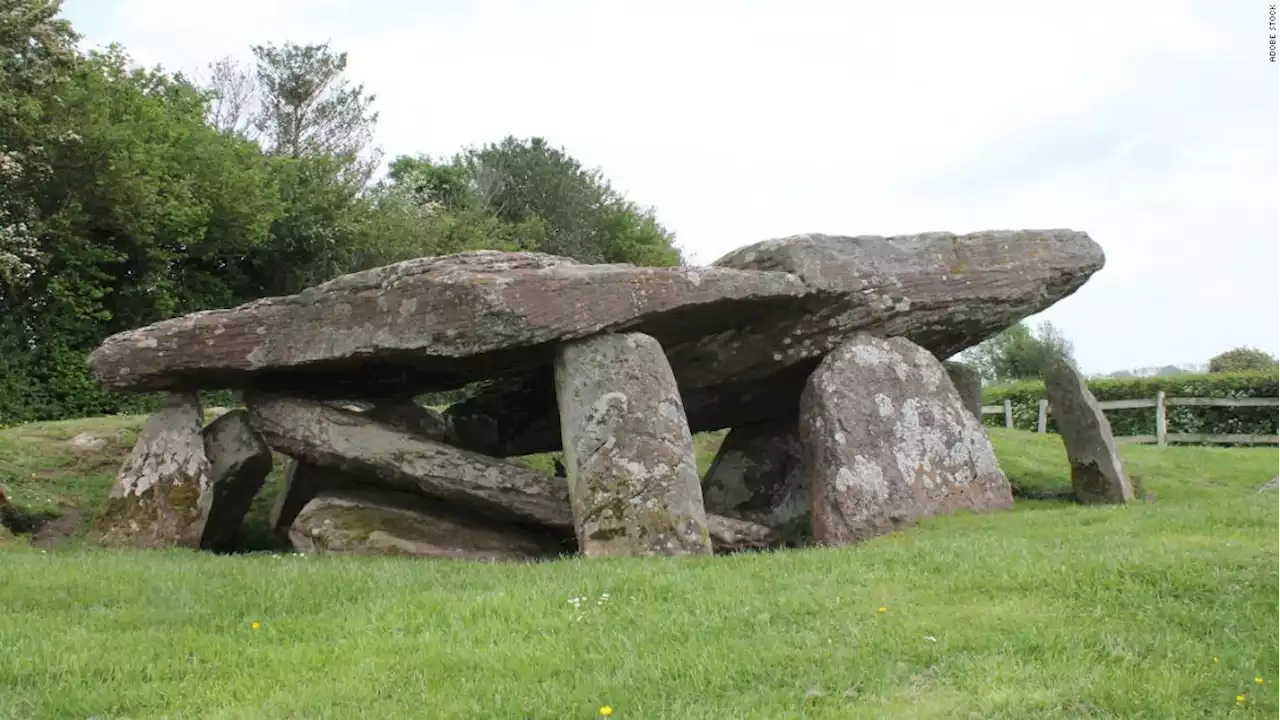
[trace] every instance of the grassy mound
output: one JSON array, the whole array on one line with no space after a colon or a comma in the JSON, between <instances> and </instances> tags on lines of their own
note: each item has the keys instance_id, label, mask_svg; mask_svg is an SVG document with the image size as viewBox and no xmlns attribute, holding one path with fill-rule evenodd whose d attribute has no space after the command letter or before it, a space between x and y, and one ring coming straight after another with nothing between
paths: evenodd
<instances>
[{"instance_id":1,"label":"grassy mound","mask_svg":"<svg viewBox=\"0 0 1280 720\"><path fill-rule=\"evenodd\" d=\"M41 527L27 540L9 541L0 556L0 718L314 718L395 717L590 718L608 704L615 718L1276 717L1278 511L1275 494L1255 491L1277 473L1277 450L1122 447L1127 466L1144 487L1145 499L1129 507L1083 507L1057 500L1019 500L1013 512L938 518L859 546L695 559L570 560L527 566L393 559L351 559L267 553L223 557L184 551L122 552L85 548L67 527L53 534L48 527L99 506L141 420L120 418L31 425L0 431L0 481L8 484L19 509ZM1050 497L1068 488L1065 457L1057 437L992 430L1001 462L1020 492ZM271 482L255 506L250 529L258 533L275 488ZM74 449L69 441L82 432L109 440L98 449ZM704 469L717 438L699 439Z\"/></svg>"}]
</instances>

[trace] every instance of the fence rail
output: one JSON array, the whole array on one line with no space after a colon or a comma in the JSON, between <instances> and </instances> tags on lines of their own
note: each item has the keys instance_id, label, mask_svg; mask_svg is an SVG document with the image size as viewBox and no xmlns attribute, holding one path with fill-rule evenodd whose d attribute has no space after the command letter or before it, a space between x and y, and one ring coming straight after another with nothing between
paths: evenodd
<instances>
[{"instance_id":1,"label":"fence rail","mask_svg":"<svg viewBox=\"0 0 1280 720\"><path fill-rule=\"evenodd\" d=\"M1103 410L1155 408L1156 435L1115 436L1118 443L1134 443L1164 445L1171 443L1230 444L1253 445L1280 445L1280 435L1168 433L1166 407L1173 406L1227 407L1280 407L1280 398L1226 398L1166 397L1163 391L1158 391L1154 398L1148 398L1102 401L1097 404ZM1007 399L1000 405L987 405L982 407L982 414L1003 414L1006 428L1014 428L1012 402ZM1051 409L1047 399L1039 399L1038 406L1036 432L1046 433L1048 416Z\"/></svg>"}]
</instances>

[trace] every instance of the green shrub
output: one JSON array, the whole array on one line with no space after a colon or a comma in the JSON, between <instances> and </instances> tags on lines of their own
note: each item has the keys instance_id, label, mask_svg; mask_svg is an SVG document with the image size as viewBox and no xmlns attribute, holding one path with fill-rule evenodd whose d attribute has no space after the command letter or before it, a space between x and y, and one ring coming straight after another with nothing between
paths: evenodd
<instances>
[{"instance_id":1,"label":"green shrub","mask_svg":"<svg viewBox=\"0 0 1280 720\"><path fill-rule=\"evenodd\" d=\"M1154 398L1162 389L1167 397L1276 398L1280 389L1280 373L1269 371L1179 375L1139 378L1087 380L1090 390L1099 401ZM1226 407L1166 406L1168 433L1277 435L1278 431L1278 412L1276 407ZM1008 398L1012 404L1014 426L1020 429L1035 430L1039 400L1046 397L1043 381L1028 381L984 388L984 405L998 405ZM1155 408L1138 409L1108 410L1106 414L1116 435L1155 435ZM1003 413L984 416L984 424L1003 426ZM1056 432L1051 412L1047 431Z\"/></svg>"}]
</instances>

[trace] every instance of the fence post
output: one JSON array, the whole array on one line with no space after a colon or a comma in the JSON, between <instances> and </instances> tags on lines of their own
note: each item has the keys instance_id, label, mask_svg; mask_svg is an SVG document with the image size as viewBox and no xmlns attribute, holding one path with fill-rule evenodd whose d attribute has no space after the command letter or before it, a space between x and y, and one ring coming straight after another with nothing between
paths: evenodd
<instances>
[{"instance_id":1,"label":"fence post","mask_svg":"<svg viewBox=\"0 0 1280 720\"><path fill-rule=\"evenodd\" d=\"M1012 406L1011 400L1006 398L1003 402L1005 418L1005 427L1011 429L1014 427L1013 421Z\"/></svg>"},{"instance_id":2,"label":"fence post","mask_svg":"<svg viewBox=\"0 0 1280 720\"><path fill-rule=\"evenodd\" d=\"M1155 397L1156 409L1156 429L1155 429L1157 445L1161 447L1166 446L1167 442L1167 421L1165 401L1165 392L1162 390L1158 390Z\"/></svg>"},{"instance_id":3,"label":"fence post","mask_svg":"<svg viewBox=\"0 0 1280 720\"><path fill-rule=\"evenodd\" d=\"M1037 432L1042 434L1047 432L1047 423L1048 401L1047 399L1040 399L1038 403L1037 428Z\"/></svg>"}]
</instances>

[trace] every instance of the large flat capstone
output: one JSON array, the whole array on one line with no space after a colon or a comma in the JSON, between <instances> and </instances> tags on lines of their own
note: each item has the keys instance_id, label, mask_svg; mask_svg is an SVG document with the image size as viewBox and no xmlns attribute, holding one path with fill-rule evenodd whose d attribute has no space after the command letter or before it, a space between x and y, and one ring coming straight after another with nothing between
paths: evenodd
<instances>
[{"instance_id":1,"label":"large flat capstone","mask_svg":"<svg viewBox=\"0 0 1280 720\"><path fill-rule=\"evenodd\" d=\"M144 391L182 387L216 388L258 385L275 393L316 398L406 397L420 392L456 388L474 380L552 365L555 343L618 329L639 328L669 344L725 330L756 313L788 306L813 291L789 274L720 268L640 267L628 265L581 265L570 259L542 254L477 251L442 257L422 258L343 276L292 296L262 299L232 309L201 312L113 335L91 354L88 362L94 376L105 388Z\"/></svg>"},{"instance_id":2,"label":"large flat capstone","mask_svg":"<svg viewBox=\"0 0 1280 720\"><path fill-rule=\"evenodd\" d=\"M963 235L941 232L888 237L864 236L799 235L744 247L715 262L715 268L789 273L809 289L800 302L745 313L725 328L677 344L660 337L677 380L692 432L707 431L795 415L797 399L814 366L830 351L859 332L880 337L905 337L943 360L1074 294L1104 264L1103 251L1085 232L1059 229L979 232ZM542 368L486 387L477 397L448 410L460 435L497 456L558 450L559 438L549 369Z\"/></svg>"}]
</instances>

